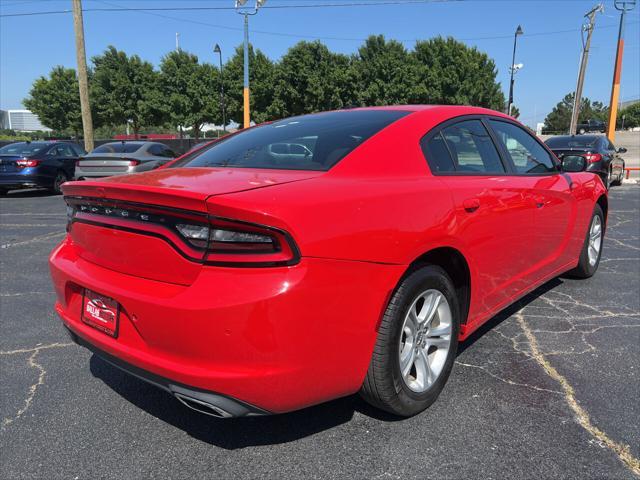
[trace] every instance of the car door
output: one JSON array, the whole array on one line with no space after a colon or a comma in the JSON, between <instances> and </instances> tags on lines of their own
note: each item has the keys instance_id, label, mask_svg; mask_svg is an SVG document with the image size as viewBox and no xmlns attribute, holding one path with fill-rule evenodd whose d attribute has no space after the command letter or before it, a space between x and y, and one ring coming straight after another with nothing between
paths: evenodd
<instances>
[{"instance_id":1,"label":"car door","mask_svg":"<svg viewBox=\"0 0 640 480\"><path fill-rule=\"evenodd\" d=\"M577 216L577 204L574 189L579 188L579 183L574 182L569 174L561 174L554 155L534 136L521 126L504 119L491 118L489 123L499 144L506 156L516 181L528 190L535 206L534 223L534 231L526 252L529 265L527 276L535 281L550 275L571 261L567 247L571 241L571 235L575 230L575 224Z\"/></svg>"},{"instance_id":2,"label":"car door","mask_svg":"<svg viewBox=\"0 0 640 480\"><path fill-rule=\"evenodd\" d=\"M49 149L43 156L43 162L39 170L40 174L50 178L52 182L57 173L63 166L63 158L60 144L53 144Z\"/></svg>"},{"instance_id":3,"label":"car door","mask_svg":"<svg viewBox=\"0 0 640 480\"><path fill-rule=\"evenodd\" d=\"M470 319L477 318L504 306L522 287L524 280L521 275L527 264L526 253L530 247L534 214L532 203L518 183L518 179L508 175L502 158L480 117L467 117L444 124L439 130L429 133L423 140L423 148L433 174L440 177L450 190L453 198L457 225L456 234L465 245L465 251L475 282L472 292Z\"/></svg>"},{"instance_id":4,"label":"car door","mask_svg":"<svg viewBox=\"0 0 640 480\"><path fill-rule=\"evenodd\" d=\"M60 144L58 147L59 157L60 163L60 167L64 172L68 179L72 179L74 175L75 167L75 163L79 158L76 152L70 144Z\"/></svg>"}]
</instances>

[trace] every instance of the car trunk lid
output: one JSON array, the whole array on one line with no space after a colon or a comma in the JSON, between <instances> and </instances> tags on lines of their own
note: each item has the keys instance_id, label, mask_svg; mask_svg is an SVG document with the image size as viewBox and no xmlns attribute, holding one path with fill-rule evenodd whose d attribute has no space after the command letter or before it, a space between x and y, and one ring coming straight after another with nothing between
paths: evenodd
<instances>
[{"instance_id":1,"label":"car trunk lid","mask_svg":"<svg viewBox=\"0 0 640 480\"><path fill-rule=\"evenodd\" d=\"M66 183L62 188L68 204L73 208L74 216L69 234L81 257L91 262L119 272L159 281L188 285L192 283L200 272L205 253L184 241L175 228L176 223L208 223L207 199L213 196L261 188L313 178L323 172L295 171L274 171L254 169L175 168L110 178L99 181Z\"/></svg>"},{"instance_id":2,"label":"car trunk lid","mask_svg":"<svg viewBox=\"0 0 640 480\"><path fill-rule=\"evenodd\" d=\"M24 157L13 155L0 155L0 173L14 173L20 170L19 169L16 162Z\"/></svg>"}]
</instances>

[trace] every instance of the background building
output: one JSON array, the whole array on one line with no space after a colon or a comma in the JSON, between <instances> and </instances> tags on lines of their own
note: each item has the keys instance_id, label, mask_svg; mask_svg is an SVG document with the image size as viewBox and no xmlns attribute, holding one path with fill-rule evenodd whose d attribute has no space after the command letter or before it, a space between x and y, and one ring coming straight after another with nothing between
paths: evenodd
<instances>
[{"instance_id":1,"label":"background building","mask_svg":"<svg viewBox=\"0 0 640 480\"><path fill-rule=\"evenodd\" d=\"M3 129L26 132L37 131L52 131L43 125L35 114L28 110L0 110L0 127Z\"/></svg>"}]
</instances>

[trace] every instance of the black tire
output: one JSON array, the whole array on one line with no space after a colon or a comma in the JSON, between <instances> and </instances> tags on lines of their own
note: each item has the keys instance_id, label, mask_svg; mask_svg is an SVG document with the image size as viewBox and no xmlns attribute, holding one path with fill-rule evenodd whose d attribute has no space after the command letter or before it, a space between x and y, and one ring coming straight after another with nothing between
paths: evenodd
<instances>
[{"instance_id":1,"label":"black tire","mask_svg":"<svg viewBox=\"0 0 640 480\"><path fill-rule=\"evenodd\" d=\"M61 189L61 185L69 180L67 175L62 171L58 171L54 180L53 185L51 189L52 192L56 194L60 194L62 193Z\"/></svg>"},{"instance_id":2,"label":"black tire","mask_svg":"<svg viewBox=\"0 0 640 480\"><path fill-rule=\"evenodd\" d=\"M605 229L605 221L603 212L600 205L596 204L586 232L583 247L581 251L578 266L569 272L572 277L585 279L594 275L598 268L603 249ZM592 225L596 216L600 217L601 233L601 239L600 248L595 263L591 264L589 260L589 243Z\"/></svg>"},{"instance_id":3,"label":"black tire","mask_svg":"<svg viewBox=\"0 0 640 480\"><path fill-rule=\"evenodd\" d=\"M6 196L8 194L9 190L4 188L0 188L0 196Z\"/></svg>"},{"instance_id":4,"label":"black tire","mask_svg":"<svg viewBox=\"0 0 640 480\"><path fill-rule=\"evenodd\" d=\"M380 325L376 343L365 380L359 394L370 404L395 415L406 417L412 416L426 409L437 399L449 376L456 356L460 321L460 310L452 281L444 270L437 266L422 266L405 276L389 302ZM416 298L423 292L430 289L438 290L446 299L451 311L451 339L448 352L440 373L426 391L419 393L412 391L407 385L400 372L400 343L405 316Z\"/></svg>"},{"instance_id":5,"label":"black tire","mask_svg":"<svg viewBox=\"0 0 640 480\"><path fill-rule=\"evenodd\" d=\"M622 166L619 174L616 178L612 183L612 185L618 186L622 185L624 177L624 163L623 166Z\"/></svg>"}]
</instances>

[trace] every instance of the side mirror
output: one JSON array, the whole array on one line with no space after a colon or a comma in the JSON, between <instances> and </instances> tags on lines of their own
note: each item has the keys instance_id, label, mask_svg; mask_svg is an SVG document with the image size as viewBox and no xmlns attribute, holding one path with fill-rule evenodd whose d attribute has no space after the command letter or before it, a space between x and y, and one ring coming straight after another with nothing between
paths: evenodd
<instances>
[{"instance_id":1,"label":"side mirror","mask_svg":"<svg viewBox=\"0 0 640 480\"><path fill-rule=\"evenodd\" d=\"M578 155L566 155L561 158L561 168L563 172L567 172L572 173L585 171L587 167L587 163L586 159L582 156Z\"/></svg>"},{"instance_id":2,"label":"side mirror","mask_svg":"<svg viewBox=\"0 0 640 480\"><path fill-rule=\"evenodd\" d=\"M621 153L620 154L628 152L626 151L628 150L624 147L621 147L617 149L617 153Z\"/></svg>"}]
</instances>

